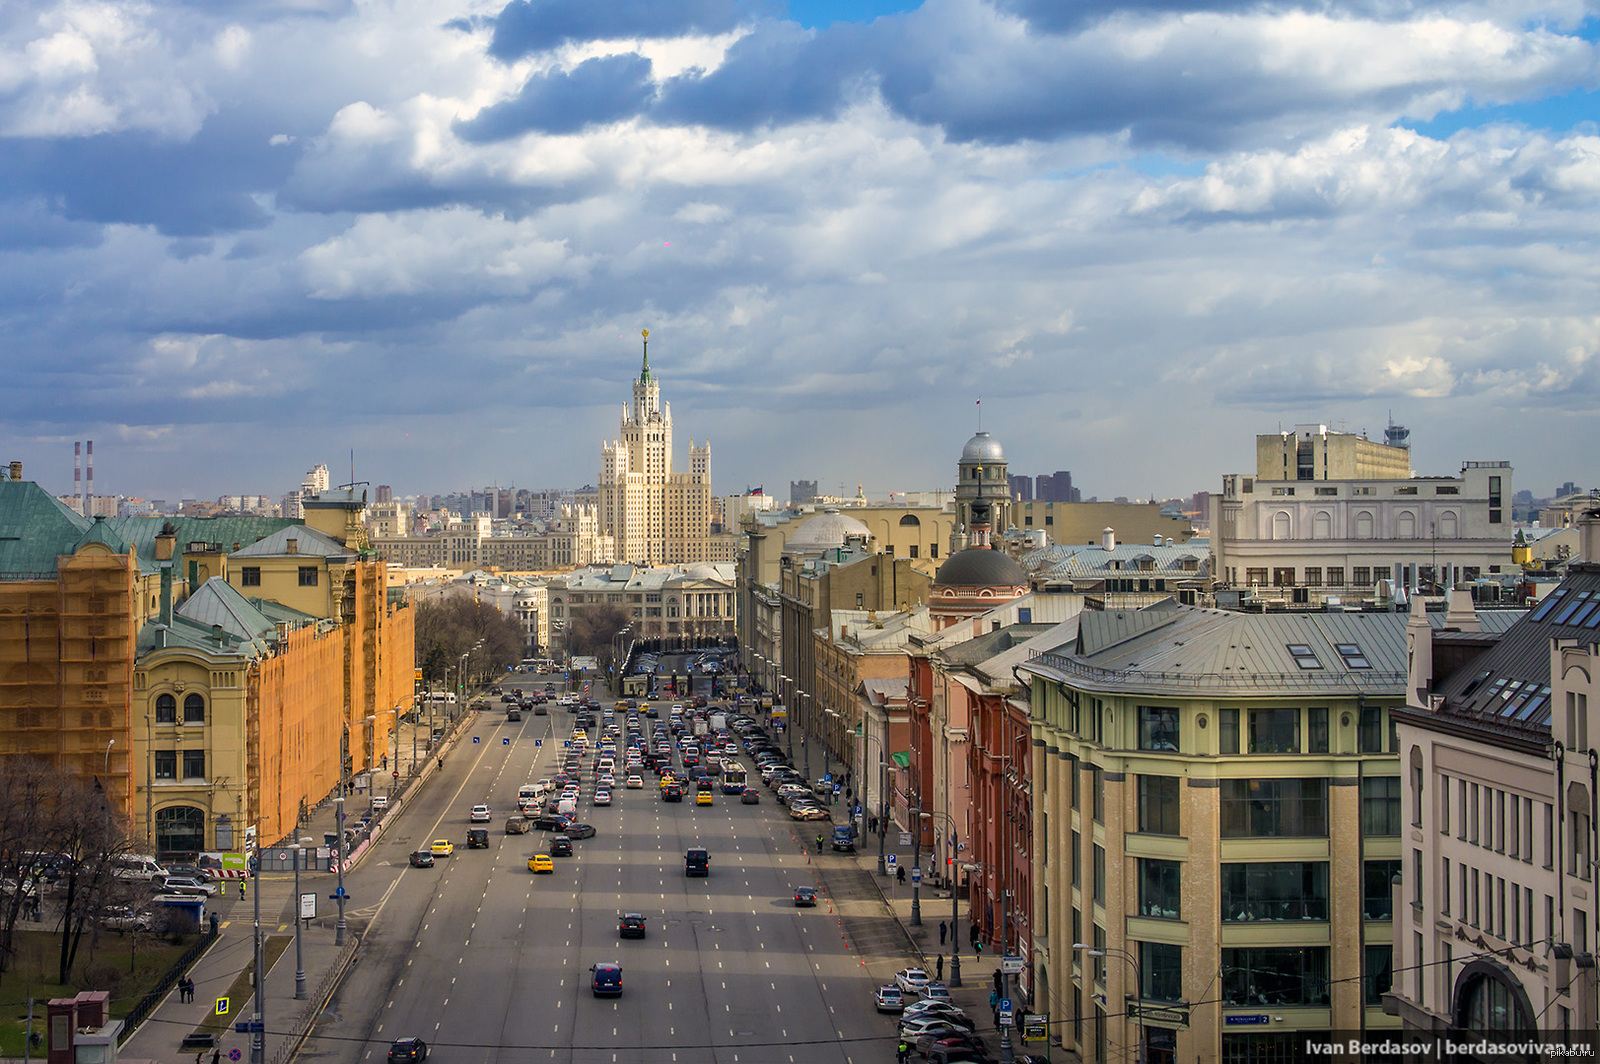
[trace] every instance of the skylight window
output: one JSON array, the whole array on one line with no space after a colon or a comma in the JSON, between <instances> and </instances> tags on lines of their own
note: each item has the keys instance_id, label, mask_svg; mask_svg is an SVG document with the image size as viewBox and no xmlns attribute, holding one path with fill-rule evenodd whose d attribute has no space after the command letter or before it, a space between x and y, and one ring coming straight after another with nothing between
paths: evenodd
<instances>
[{"instance_id":1,"label":"skylight window","mask_svg":"<svg viewBox=\"0 0 1600 1064\"><path fill-rule=\"evenodd\" d=\"M1462 697L1465 698L1473 693L1491 674L1489 670L1483 670L1476 675L1473 680L1469 682L1462 692Z\"/></svg>"},{"instance_id":2,"label":"skylight window","mask_svg":"<svg viewBox=\"0 0 1600 1064\"><path fill-rule=\"evenodd\" d=\"M1542 603L1538 607L1528 619L1531 623L1544 620L1560 601L1564 598L1567 593L1565 589L1557 589Z\"/></svg>"},{"instance_id":3,"label":"skylight window","mask_svg":"<svg viewBox=\"0 0 1600 1064\"><path fill-rule=\"evenodd\" d=\"M1584 625L1588 622L1600 622L1600 594L1596 594L1587 607L1572 617L1569 623L1574 627Z\"/></svg>"},{"instance_id":4,"label":"skylight window","mask_svg":"<svg viewBox=\"0 0 1600 1064\"><path fill-rule=\"evenodd\" d=\"M1566 624L1573 615L1589 600L1591 592L1583 591L1574 596L1561 610L1553 615L1551 624Z\"/></svg>"},{"instance_id":5,"label":"skylight window","mask_svg":"<svg viewBox=\"0 0 1600 1064\"><path fill-rule=\"evenodd\" d=\"M1306 644L1286 644L1287 649L1299 667L1303 669L1321 669L1322 665L1310 646Z\"/></svg>"},{"instance_id":6,"label":"skylight window","mask_svg":"<svg viewBox=\"0 0 1600 1064\"><path fill-rule=\"evenodd\" d=\"M1551 715L1549 704L1550 687L1547 685L1542 687L1537 695L1529 701L1517 715L1517 720L1538 724L1549 722Z\"/></svg>"},{"instance_id":7,"label":"skylight window","mask_svg":"<svg viewBox=\"0 0 1600 1064\"><path fill-rule=\"evenodd\" d=\"M1343 659L1347 667L1353 669L1371 669L1371 664L1358 644L1335 644L1336 649Z\"/></svg>"}]
</instances>

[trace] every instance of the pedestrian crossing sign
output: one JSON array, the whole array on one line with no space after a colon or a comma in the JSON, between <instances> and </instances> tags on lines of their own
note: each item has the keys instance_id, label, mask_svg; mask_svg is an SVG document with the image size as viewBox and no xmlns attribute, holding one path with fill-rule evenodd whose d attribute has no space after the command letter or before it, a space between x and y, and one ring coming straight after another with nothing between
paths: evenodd
<instances>
[{"instance_id":1,"label":"pedestrian crossing sign","mask_svg":"<svg viewBox=\"0 0 1600 1064\"><path fill-rule=\"evenodd\" d=\"M220 1016L229 1014L230 1004L230 1000L227 996L216 999L215 1014Z\"/></svg>"}]
</instances>

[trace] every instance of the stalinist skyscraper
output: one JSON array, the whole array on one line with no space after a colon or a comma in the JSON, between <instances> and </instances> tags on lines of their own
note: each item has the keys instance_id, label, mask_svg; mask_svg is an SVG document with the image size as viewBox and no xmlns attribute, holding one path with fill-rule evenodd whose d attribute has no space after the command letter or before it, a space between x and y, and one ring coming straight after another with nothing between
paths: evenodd
<instances>
[{"instance_id":1,"label":"stalinist skyscraper","mask_svg":"<svg viewBox=\"0 0 1600 1064\"><path fill-rule=\"evenodd\" d=\"M601 531L613 536L619 560L642 565L698 562L712 559L711 535L712 505L709 439L699 448L690 440L688 473L674 473L671 406L661 403L659 382L652 374L648 360L648 330L643 330L644 353L641 373L633 383L631 407L624 407L619 438L604 443L599 484L599 511Z\"/></svg>"}]
</instances>

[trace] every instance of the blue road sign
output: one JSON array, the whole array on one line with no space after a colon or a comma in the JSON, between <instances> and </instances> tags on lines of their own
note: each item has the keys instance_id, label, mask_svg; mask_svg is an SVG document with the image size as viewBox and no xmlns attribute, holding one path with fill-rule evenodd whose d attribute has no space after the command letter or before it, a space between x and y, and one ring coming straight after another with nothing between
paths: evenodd
<instances>
[{"instance_id":1,"label":"blue road sign","mask_svg":"<svg viewBox=\"0 0 1600 1064\"><path fill-rule=\"evenodd\" d=\"M1004 998L999 1000L998 1005L1000 1024L1003 1026L1011 1026L1014 1018L1013 1000Z\"/></svg>"},{"instance_id":2,"label":"blue road sign","mask_svg":"<svg viewBox=\"0 0 1600 1064\"><path fill-rule=\"evenodd\" d=\"M264 1021L258 1020L243 1020L235 1022L234 1029L236 1033L264 1033Z\"/></svg>"},{"instance_id":3,"label":"blue road sign","mask_svg":"<svg viewBox=\"0 0 1600 1064\"><path fill-rule=\"evenodd\" d=\"M502 737L502 746L509 746L510 742L509 737Z\"/></svg>"},{"instance_id":4,"label":"blue road sign","mask_svg":"<svg viewBox=\"0 0 1600 1064\"><path fill-rule=\"evenodd\" d=\"M474 744L478 744L480 741L480 737L474 735L472 740Z\"/></svg>"},{"instance_id":5,"label":"blue road sign","mask_svg":"<svg viewBox=\"0 0 1600 1064\"><path fill-rule=\"evenodd\" d=\"M542 745L542 739L535 738L535 744L536 748L541 747Z\"/></svg>"},{"instance_id":6,"label":"blue road sign","mask_svg":"<svg viewBox=\"0 0 1600 1064\"><path fill-rule=\"evenodd\" d=\"M913 867L911 870L911 878L914 883L920 883L922 879L922 869L918 867Z\"/></svg>"},{"instance_id":7,"label":"blue road sign","mask_svg":"<svg viewBox=\"0 0 1600 1064\"><path fill-rule=\"evenodd\" d=\"M891 868L895 867L897 863L897 855L892 853L884 855L884 858L886 865Z\"/></svg>"},{"instance_id":8,"label":"blue road sign","mask_svg":"<svg viewBox=\"0 0 1600 1064\"><path fill-rule=\"evenodd\" d=\"M336 887L334 891L330 893L329 897L336 900L342 897L349 897L348 892L342 887Z\"/></svg>"}]
</instances>

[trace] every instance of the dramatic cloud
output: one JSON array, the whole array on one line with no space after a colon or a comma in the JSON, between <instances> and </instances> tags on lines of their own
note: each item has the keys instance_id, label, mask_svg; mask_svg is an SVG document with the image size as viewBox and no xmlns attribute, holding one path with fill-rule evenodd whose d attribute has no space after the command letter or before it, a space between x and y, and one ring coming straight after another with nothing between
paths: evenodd
<instances>
[{"instance_id":1,"label":"dramatic cloud","mask_svg":"<svg viewBox=\"0 0 1600 1064\"><path fill-rule=\"evenodd\" d=\"M945 487L981 404L1016 473L1069 468L1090 495L1186 494L1252 462L1252 434L1305 419L1376 431L1391 411L1412 427L1418 469L1443 474L1465 459L1512 459L1520 487L1600 483L1592 448L1600 387L1600 138L1591 124L1551 121L1548 101L1600 87L1592 26L1577 2L1046 3L1041 0L933 0L862 7L859 19L816 26L751 0L411 0L190 3L43 3L0 10L0 311L7 351L6 451L53 488L71 473L62 440L95 437L102 486L157 497L286 491L309 465L356 450L360 476L413 493L488 483L571 487L595 480L600 440L614 433L644 325L681 437L711 438L718 491L804 478L876 493Z\"/></svg>"}]
</instances>

